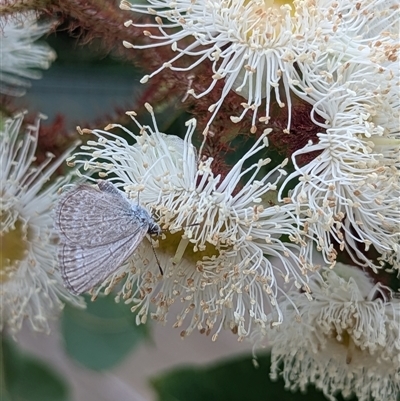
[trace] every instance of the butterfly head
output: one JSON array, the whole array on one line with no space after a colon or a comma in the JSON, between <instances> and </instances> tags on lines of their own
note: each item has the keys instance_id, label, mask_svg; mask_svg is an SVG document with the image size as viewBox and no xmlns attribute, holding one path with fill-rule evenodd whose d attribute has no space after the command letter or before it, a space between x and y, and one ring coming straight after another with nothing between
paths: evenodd
<instances>
[{"instance_id":1,"label":"butterfly head","mask_svg":"<svg viewBox=\"0 0 400 401\"><path fill-rule=\"evenodd\" d=\"M162 231L160 227L157 223L153 222L149 223L148 234L153 235L161 236Z\"/></svg>"}]
</instances>

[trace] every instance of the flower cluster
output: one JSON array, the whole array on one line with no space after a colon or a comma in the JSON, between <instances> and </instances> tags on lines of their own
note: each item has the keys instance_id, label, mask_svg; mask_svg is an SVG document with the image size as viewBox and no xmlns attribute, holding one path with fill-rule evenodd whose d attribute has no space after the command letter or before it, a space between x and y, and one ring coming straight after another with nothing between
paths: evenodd
<instances>
[{"instance_id":1,"label":"flower cluster","mask_svg":"<svg viewBox=\"0 0 400 401\"><path fill-rule=\"evenodd\" d=\"M293 153L292 158L295 168L280 189L280 201L287 192L287 185L295 179L299 181L287 199L298 205L298 226L306 216L307 221L304 235L309 238L309 254L313 253L313 242L323 254L326 263L334 264L338 250L346 250L355 262L375 269L388 262L397 266L400 218L397 205L399 186L398 160L399 134L398 130L399 110L398 94L399 72L397 61L400 46L398 38L399 20L397 3L372 0L361 3L357 2L320 0L316 2L296 1L284 5L262 0L177 1L170 3L160 0L149 0L147 5L131 4L124 0L120 3L122 9L155 16L155 24L149 23L141 25L150 42L137 46L125 41L126 46L140 49L169 45L177 55L141 81L145 82L166 68L176 71L188 71L207 61L211 62L212 82L202 93L196 94L191 88L188 92L198 98L212 91L218 80L224 80L224 85L216 103L209 108L212 113L207 126L207 131L229 91L234 90L246 99L239 117L231 117L233 121L239 122L249 110L253 110L252 127L253 133L257 123L257 111L264 99L265 113L258 122L275 124L270 114L271 102L280 106L289 105L286 132L290 134L291 96L295 95L312 106L311 118L320 131L317 140ZM319 156L306 165L298 166L297 157L312 152L319 152ZM381 255L379 264L369 260L365 253L372 243Z\"/></svg>"},{"instance_id":2,"label":"flower cluster","mask_svg":"<svg viewBox=\"0 0 400 401\"><path fill-rule=\"evenodd\" d=\"M108 12L93 1L77 1L67 24L72 31L80 24L85 40L104 36L104 48L122 49L129 61L140 59L140 49L158 49L143 56L137 64L150 70L140 81L150 87L140 100L152 117L150 126L140 124L134 112L128 112L137 131L112 123L103 130L78 130L93 137L66 161L88 182L105 179L97 188L82 184L61 199L55 228L62 240L60 267L55 266L56 242L49 211L57 197L56 188L70 181L67 176L45 185L64 157L52 163L49 155L37 168L32 165L38 137L38 124L29 127L26 136L19 139L22 115L1 122L0 160L3 174L1 181L1 324L16 334L26 316L36 330L48 330L47 320L67 301L80 304L60 286L60 268L65 281L89 283L83 287L68 286L73 291L91 289L92 298L113 292L117 300L130 305L141 324L149 317L164 323L171 318L172 307L180 309L173 323L184 337L195 330L217 337L223 327L232 331L241 339L261 336L272 344L272 376L283 375L287 388L304 390L311 382L332 399L339 390L345 397L354 393L361 400L394 400L400 389L400 305L384 282L384 274L400 271L400 186L399 7L395 0L190 0L130 2L124 0ZM37 22L37 14L26 13L24 17L3 19L0 74L1 93L14 96L23 95L30 79L38 77L37 68L47 68L55 57L50 47L33 43L51 27ZM160 132L150 103L162 106L181 96L185 90L186 110L196 116L186 123L187 131L180 137ZM114 235L94 235L97 241L73 241L67 231L84 238L97 222L78 207L88 207ZM67 14L69 1L43 5L42 14ZM113 223L96 203L106 194L120 224ZM96 262L98 247L107 248L107 265ZM88 206L81 191L94 194Z\"/></svg>"},{"instance_id":3,"label":"flower cluster","mask_svg":"<svg viewBox=\"0 0 400 401\"><path fill-rule=\"evenodd\" d=\"M186 322L185 336L196 328L202 332L218 334L222 327L228 327L243 337L251 333L255 326L265 327L267 320L266 316L272 305L277 311L276 323L283 321L276 299L279 293L277 276L283 276L284 280L295 279L299 286L306 285L307 268L300 258L301 246L297 244L292 225L294 205L265 205L263 200L273 195L281 178L285 173L283 164L258 177L270 160L261 158L247 168L243 167L252 156L258 155L268 145L267 132L259 138L250 150L244 154L225 177L213 174L212 158L199 156L191 142L196 120L187 121L188 130L184 139L159 133L151 106L146 105L153 118L153 127L143 126L136 120L134 112L128 113L140 129L139 136L120 126L109 125L106 131L97 130L89 131L98 138L81 147L85 151L76 153L68 162L82 166L81 171L100 170L99 177L107 177L128 194L131 199L138 199L141 205L152 211L164 232L154 251L147 240L141 244L131 259L93 292L97 293L105 286L107 292L125 275L124 283L117 293L117 297L134 304L133 309L138 310L138 319L146 320L152 302L156 305L152 317L165 322L170 306L175 302L182 302L182 310L175 324L178 328ZM122 128L131 143L108 130L116 127ZM283 237L291 237L294 242L282 242ZM164 274L160 276L158 262ZM245 176L246 186L240 183Z\"/></svg>"},{"instance_id":4,"label":"flower cluster","mask_svg":"<svg viewBox=\"0 0 400 401\"><path fill-rule=\"evenodd\" d=\"M61 178L50 184L46 183L63 161L66 155L52 163L52 155L40 166L33 165L38 136L39 120L34 125L28 126L24 137L19 137L24 115L20 114L11 119L2 119L0 134L0 164L1 168L0 191L1 241L0 254L1 258L0 269L0 329L7 328L13 335L20 330L24 319L28 320L35 331L49 331L48 319L54 316L62 309L64 300L80 306L82 301L67 292L63 285L56 261L56 248L51 211L57 198L58 187L68 182L68 178Z\"/></svg>"}]
</instances>

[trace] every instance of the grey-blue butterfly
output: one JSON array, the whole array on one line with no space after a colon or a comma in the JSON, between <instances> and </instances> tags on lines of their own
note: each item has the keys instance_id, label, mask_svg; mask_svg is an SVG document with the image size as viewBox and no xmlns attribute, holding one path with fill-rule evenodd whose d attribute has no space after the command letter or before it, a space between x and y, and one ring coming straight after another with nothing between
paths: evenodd
<instances>
[{"instance_id":1,"label":"grey-blue butterfly","mask_svg":"<svg viewBox=\"0 0 400 401\"><path fill-rule=\"evenodd\" d=\"M119 268L134 252L147 234L154 235L161 235L161 229L155 222L149 212L138 204L134 204L129 201L125 194L109 181L99 180L96 186L84 184L78 185L71 190L61 196L55 210L55 227L60 239L58 254L58 259L64 284L69 291L75 294L82 294L103 281Z\"/></svg>"}]
</instances>

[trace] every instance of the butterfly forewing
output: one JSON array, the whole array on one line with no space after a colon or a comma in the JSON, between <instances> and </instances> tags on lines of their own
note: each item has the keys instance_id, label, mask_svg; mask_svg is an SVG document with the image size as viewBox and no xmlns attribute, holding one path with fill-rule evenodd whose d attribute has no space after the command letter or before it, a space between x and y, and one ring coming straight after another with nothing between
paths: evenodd
<instances>
[{"instance_id":1,"label":"butterfly forewing","mask_svg":"<svg viewBox=\"0 0 400 401\"><path fill-rule=\"evenodd\" d=\"M111 184L105 185L99 183L99 189L93 186L85 185L80 185L63 195L59 202L55 212L55 227L60 235L62 242L66 242L84 246L93 246L102 245L114 242L131 234L141 228L142 222L136 217L134 212L130 203L118 189Z\"/></svg>"},{"instance_id":2,"label":"butterfly forewing","mask_svg":"<svg viewBox=\"0 0 400 401\"><path fill-rule=\"evenodd\" d=\"M58 257L61 268L62 277L68 289L75 294L80 294L89 290L115 272L118 268L136 249L143 239L147 232L148 226L146 225L139 228L128 236L116 241L110 247L110 244L98 245L94 247L89 247L68 243L62 243L59 248Z\"/></svg>"}]
</instances>

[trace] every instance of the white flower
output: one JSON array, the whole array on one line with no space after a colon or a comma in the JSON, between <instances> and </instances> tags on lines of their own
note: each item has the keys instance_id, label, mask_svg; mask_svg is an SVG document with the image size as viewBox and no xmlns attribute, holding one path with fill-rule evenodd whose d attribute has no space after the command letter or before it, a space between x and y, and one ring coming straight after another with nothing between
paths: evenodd
<instances>
[{"instance_id":1,"label":"white flower","mask_svg":"<svg viewBox=\"0 0 400 401\"><path fill-rule=\"evenodd\" d=\"M234 122L240 121L249 109L253 111L253 131L255 127L258 109L261 105L265 110L259 121L268 122L270 118L270 104L275 101L281 107L288 106L289 119L287 128L290 128L291 91L304 98L313 90L313 81L322 79L321 68L325 69L331 55L338 54L346 61L352 61L358 64L378 63L388 51L387 45L392 46L396 20L393 16L396 12L395 3L388 4L386 0L370 0L361 2L354 0L331 0L275 2L270 0L179 0L172 2L161 0L148 0L147 4L132 4L125 0L120 3L122 9L155 16L155 24L134 25L138 27L159 29L160 36L145 30L144 35L154 40L150 44L134 45L125 40L124 46L139 49L147 49L167 45L178 54L170 60L166 60L157 70L141 79L142 84L167 67L175 71L189 71L206 60L211 61L213 74L208 87L204 92L196 94L192 89L188 92L198 98L211 92L219 80L225 79L222 93L218 95L218 101L208 108L212 114L207 126L206 131L217 113L229 91L233 90L245 98L246 102L242 103L243 110L239 115L231 117ZM178 64L183 56L196 58L192 64ZM391 28L391 34L384 35L383 31Z\"/></svg>"},{"instance_id":2,"label":"white flower","mask_svg":"<svg viewBox=\"0 0 400 401\"><path fill-rule=\"evenodd\" d=\"M283 320L276 302L279 291L277 277L294 278L299 286L306 285L306 268L299 259L300 245L282 242L282 236L292 236L296 242L292 215L293 205L269 206L266 198L275 192L277 183L284 173L280 166L273 169L260 180L256 178L270 161L262 159L245 170L242 165L251 157L261 152L267 145L265 133L224 177L213 175L211 158L205 159L198 155L190 140L195 128L195 120L189 120L185 140L159 133L151 107L146 105L153 118L153 127L142 126L136 121L134 112L128 113L140 129L140 135L136 135L119 125L110 125L106 129L121 127L133 144L113 133L99 130L89 131L99 139L81 147L85 151L72 157L73 164L83 164L83 170L101 169L100 177L107 177L143 206L154 212L154 217L165 231L154 250L147 240L143 241L131 259L96 290L94 295L106 286L106 293L125 275L124 284L118 290L117 298L133 304L133 309L138 310L138 320L145 321L153 303L155 307L152 318L165 322L171 304L181 302L182 310L175 323L176 328L186 324L183 336L196 329L208 333L213 332L215 338L222 327L229 327L241 337L246 336L258 325L264 327L267 321L266 316L272 305L277 311L277 322ZM273 265L269 257L275 257L281 266ZM245 177L246 185L241 187L240 180ZM159 266L163 271L163 275L159 274Z\"/></svg>"},{"instance_id":3,"label":"white flower","mask_svg":"<svg viewBox=\"0 0 400 401\"><path fill-rule=\"evenodd\" d=\"M385 69L377 70L369 66L345 65L338 64L328 92L324 93L324 88L320 86L320 99L316 100L313 111L314 122L322 128L318 136L318 143L311 143L293 154L295 172L288 176L281 190L296 177L299 181L290 194L290 199L298 205L298 211L302 217L307 216L307 235L315 240L319 249L323 252L326 263L332 263L336 260L337 249L346 250L355 262L375 268L381 264L368 260L365 252L371 245L379 252L381 263L388 262L399 268L400 214L399 200L400 192L400 151L398 79L398 67L392 65ZM306 165L301 166L296 163L297 157L314 151L321 152L316 158ZM397 75L392 74L397 67ZM339 246L334 249L334 243Z\"/></svg>"},{"instance_id":4,"label":"white flower","mask_svg":"<svg viewBox=\"0 0 400 401\"><path fill-rule=\"evenodd\" d=\"M0 32L0 93L13 96L21 96L25 94L26 88L30 86L29 79L39 79L43 75L36 69L47 69L56 58L55 52L45 43L33 43L51 29L51 23L38 24L34 13L27 16L14 16L6 20L1 16L0 21L1 27Z\"/></svg>"},{"instance_id":5,"label":"white flower","mask_svg":"<svg viewBox=\"0 0 400 401\"><path fill-rule=\"evenodd\" d=\"M19 139L18 135L23 119L21 114L12 119L1 120L0 141L0 159L1 173L0 186L1 246L0 281L0 329L7 328L13 334L19 331L25 318L29 321L35 331L49 331L48 320L62 309L64 301L80 304L79 299L72 296L63 287L61 277L56 265L56 247L53 231L53 221L50 214L53 204L57 198L57 190L60 184L66 183L66 178L60 179L53 183L47 183L50 177L62 162L63 158L51 163L51 154L45 163L37 167L32 165L38 137L39 123L28 127L26 133Z\"/></svg>"},{"instance_id":6,"label":"white flower","mask_svg":"<svg viewBox=\"0 0 400 401\"><path fill-rule=\"evenodd\" d=\"M359 401L395 401L400 391L400 301L394 299L390 300L386 288L374 284L363 271L353 267L339 264L332 270L325 268L311 277L309 283L313 299L309 302L300 292L294 291L288 294L292 302L283 301L282 310L285 316L284 324L268 331L268 340L272 348L272 378L276 379L279 374L283 376L287 389L304 391L309 383L313 384L331 400L335 400L335 395L340 391L345 398L355 393Z\"/></svg>"}]
</instances>

